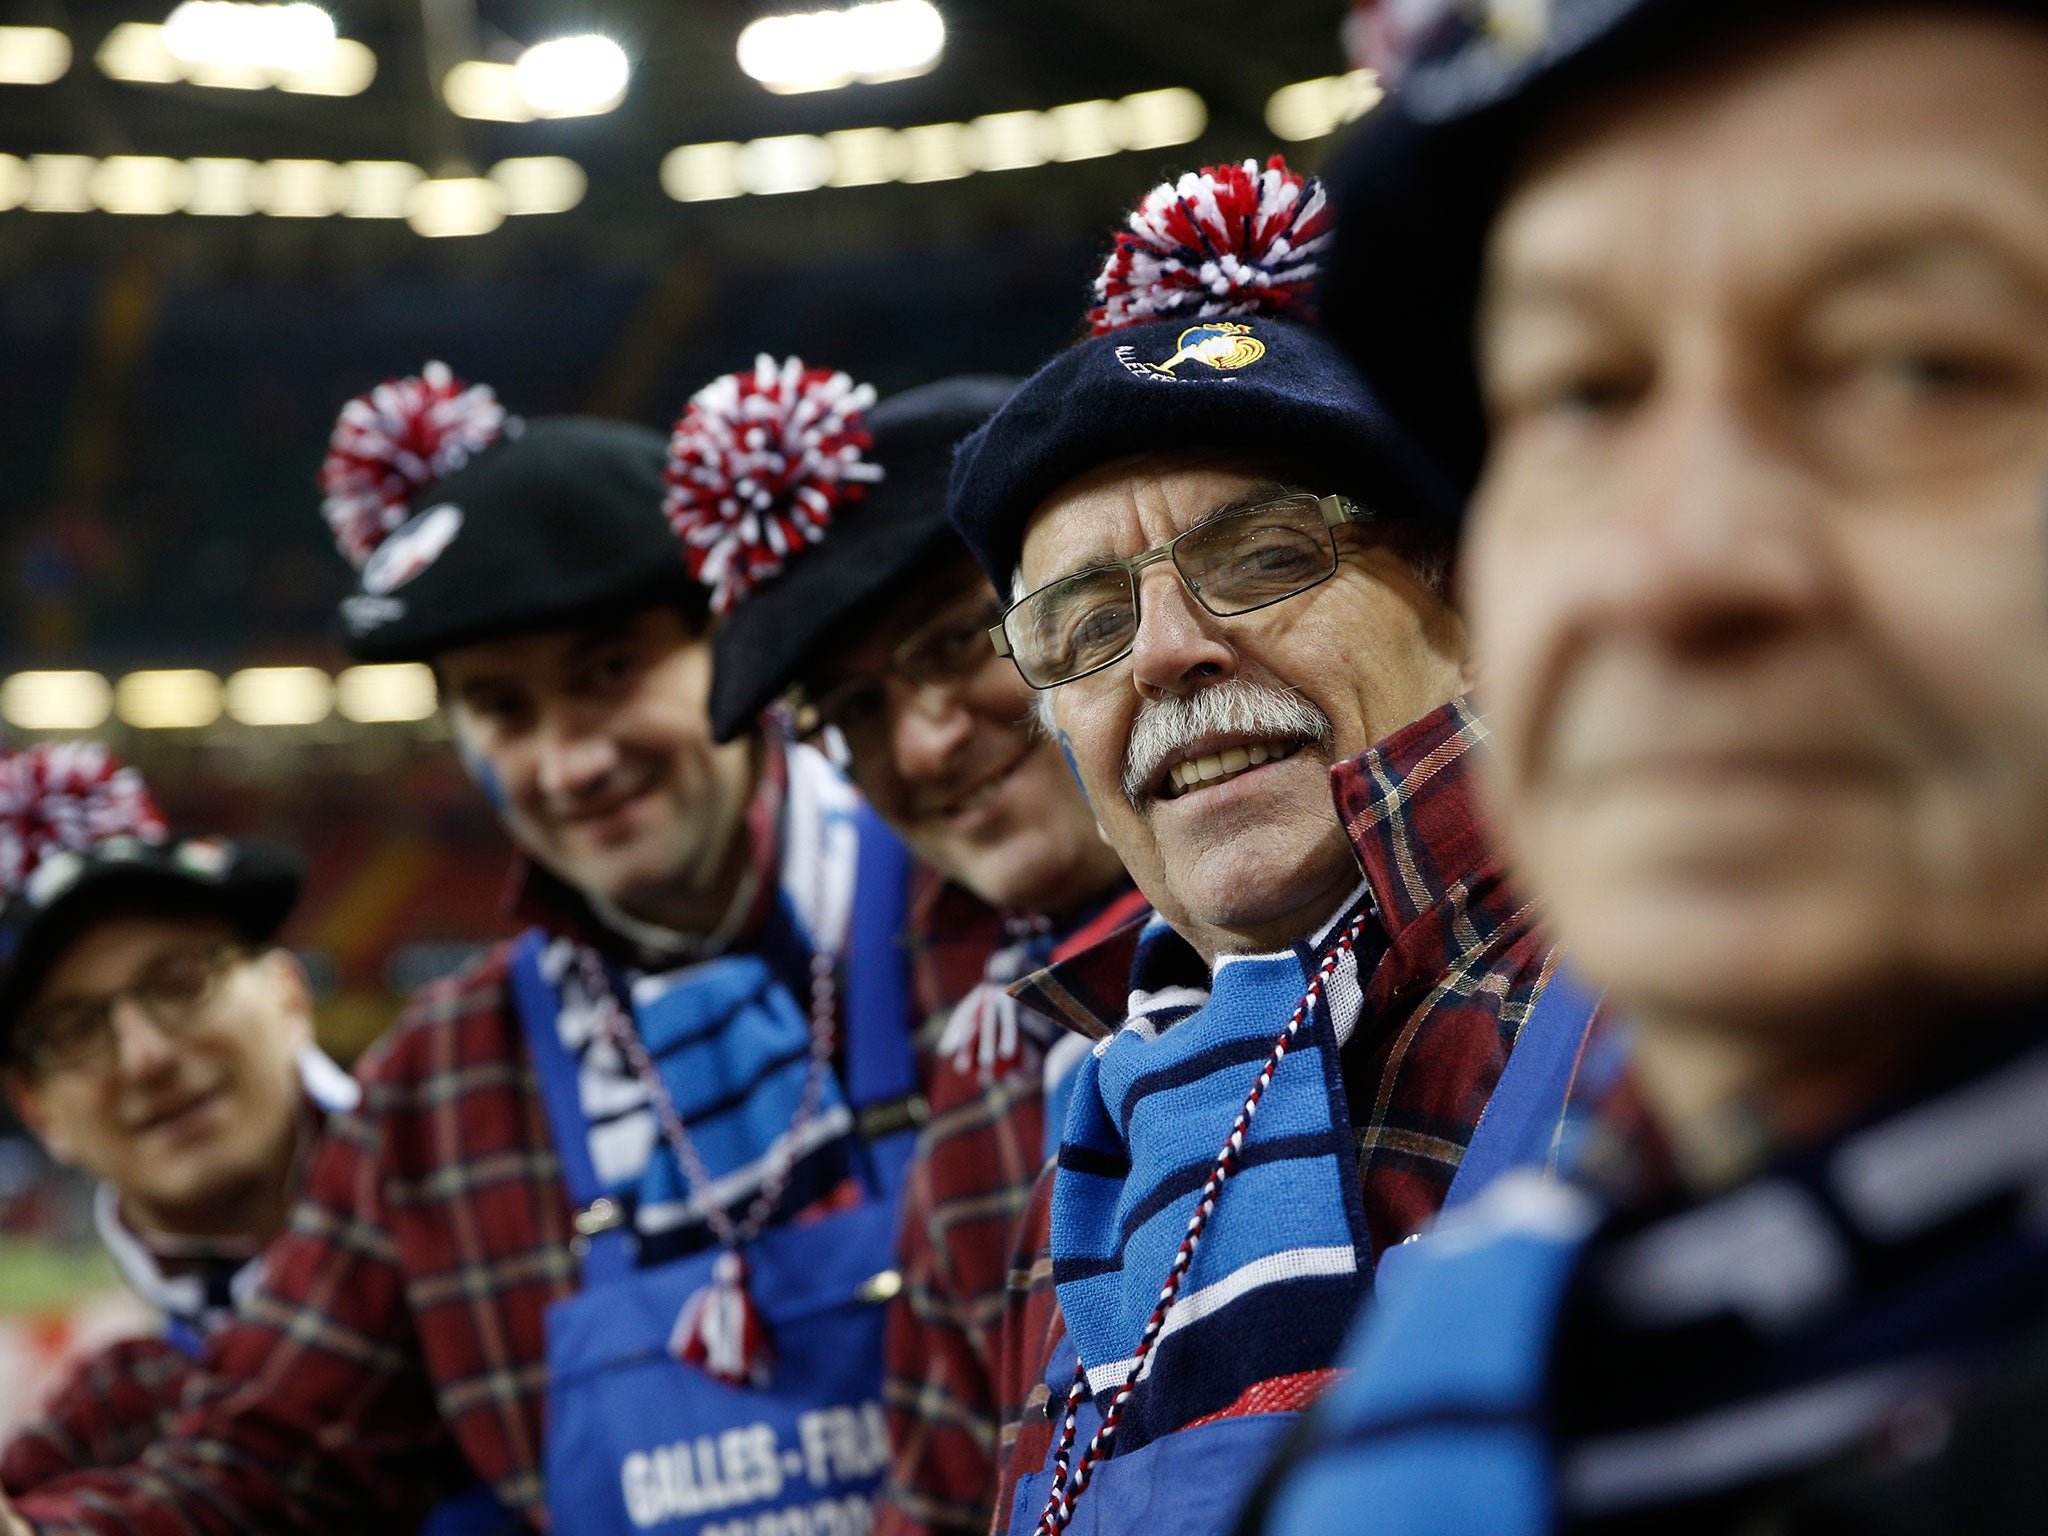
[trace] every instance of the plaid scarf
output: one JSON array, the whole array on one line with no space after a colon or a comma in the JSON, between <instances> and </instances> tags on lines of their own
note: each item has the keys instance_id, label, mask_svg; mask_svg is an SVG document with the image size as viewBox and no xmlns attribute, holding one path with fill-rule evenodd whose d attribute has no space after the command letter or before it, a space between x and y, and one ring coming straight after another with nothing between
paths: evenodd
<instances>
[{"instance_id":1,"label":"plaid scarf","mask_svg":"<svg viewBox=\"0 0 2048 1536\"><path fill-rule=\"evenodd\" d=\"M1212 976L1187 942L1156 918L1144 931L1133 968L1127 1019L1078 1069L1051 1201L1053 1274L1062 1313L1098 1400L1120 1385L1225 1136L1328 946L1370 905L1364 887L1319 934L1278 954L1223 957ZM1368 916L1356 951L1343 959L1269 1086L1143 1379L1127 1404L1118 1447L1124 1451L1233 1406L1259 1384L1328 1366L1365 1288L1372 1263L1338 1054L1362 1014L1361 974L1369 975L1385 942L1378 924Z\"/></svg>"}]
</instances>

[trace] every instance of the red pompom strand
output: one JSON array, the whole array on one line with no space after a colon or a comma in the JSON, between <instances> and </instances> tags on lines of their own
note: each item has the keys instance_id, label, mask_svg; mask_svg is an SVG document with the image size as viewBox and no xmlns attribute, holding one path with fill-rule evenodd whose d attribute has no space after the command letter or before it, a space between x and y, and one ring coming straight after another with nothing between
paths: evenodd
<instances>
[{"instance_id":1,"label":"red pompom strand","mask_svg":"<svg viewBox=\"0 0 2048 1536\"><path fill-rule=\"evenodd\" d=\"M168 834L162 815L139 773L119 763L103 745L89 740L41 744L0 758L0 900L20 892L46 858L63 851L84 853L112 837L127 835L154 842Z\"/></svg>"},{"instance_id":2,"label":"red pompom strand","mask_svg":"<svg viewBox=\"0 0 2048 1536\"><path fill-rule=\"evenodd\" d=\"M1322 182L1294 173L1277 154L1262 169L1255 161L1208 167L1153 189L1131 215L1094 287L1100 303L1090 314L1092 334L1100 335L1139 323L1168 319L1192 321L1253 315L1310 317L1319 263L1333 225Z\"/></svg>"},{"instance_id":3,"label":"red pompom strand","mask_svg":"<svg viewBox=\"0 0 2048 1536\"><path fill-rule=\"evenodd\" d=\"M473 454L518 431L518 419L509 417L488 385L467 385L440 362L428 362L419 375L387 381L348 402L339 415L319 477L325 518L343 555L360 571L376 548L405 521L412 497L464 465Z\"/></svg>"},{"instance_id":4,"label":"red pompom strand","mask_svg":"<svg viewBox=\"0 0 2048 1536\"><path fill-rule=\"evenodd\" d=\"M753 369L721 376L693 395L673 430L669 447L665 511L680 540L689 574L712 590L712 611L723 614L781 569L792 554L823 537L837 511L882 478L882 468L863 457L873 441L861 414L875 402L875 391L842 373L806 367L797 357L779 363L762 354Z\"/></svg>"}]
</instances>

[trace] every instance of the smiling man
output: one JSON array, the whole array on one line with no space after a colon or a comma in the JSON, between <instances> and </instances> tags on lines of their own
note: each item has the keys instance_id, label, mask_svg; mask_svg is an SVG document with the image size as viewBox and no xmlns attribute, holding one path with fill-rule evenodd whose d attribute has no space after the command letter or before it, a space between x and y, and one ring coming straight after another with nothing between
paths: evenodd
<instances>
[{"instance_id":1,"label":"smiling man","mask_svg":"<svg viewBox=\"0 0 2048 1536\"><path fill-rule=\"evenodd\" d=\"M725 745L711 739L711 604L662 517L666 444L646 428L579 418L510 420L491 394L434 365L347 404L322 475L328 520L358 579L341 612L349 643L364 662L432 662L456 744L519 848L523 935L423 993L361 1064L362 1108L336 1120L315 1155L299 1210L237 1321L215 1336L184 1415L136 1463L41 1487L19 1506L35 1529L137 1532L411 1529L438 1499L435 1532L694 1530L754 1522L846 1529L863 1524L889 1456L881 1398L883 1303L893 1291L899 1194L921 1106L902 944L911 863L901 845L824 758L764 727ZM830 474L796 482L826 501L840 489ZM792 425L755 416L756 438Z\"/></svg>"},{"instance_id":2,"label":"smiling man","mask_svg":"<svg viewBox=\"0 0 2048 1536\"><path fill-rule=\"evenodd\" d=\"M945 493L953 447L1013 393L1016 381L966 376L905 391L864 413L879 481L728 615L716 638L713 726L724 736L742 732L775 696L790 689L799 731L839 755L871 803L940 876L922 893L915 916L921 1006L940 1033L926 1125L906 1184L901 1291L889 1318L887 1395L895 1457L878 1509L877 1531L984 1534L990 1524L999 1426L994 1384L1004 1290L1016 1224L1055 1135L1082 1043L1007 996L1006 984L1144 909L1057 744L1033 726L1033 692L987 638L1004 605L946 520Z\"/></svg>"},{"instance_id":3,"label":"smiling man","mask_svg":"<svg viewBox=\"0 0 2048 1536\"><path fill-rule=\"evenodd\" d=\"M1042 720L1072 760L1101 828L1159 915L1028 980L1020 994L1098 1043L1080 1068L1058 1158L1027 1213L1004 1323L1005 1462L996 1528L1010 1532L1149 1528L1201 1533L1224 1528L1271 1441L1326 1384L1344 1326L1384 1253L1436 1213L1465 1167L1517 1160L1547 1142L1588 1016L1582 1001L1536 1011L1552 959L1492 862L1468 782L1485 733L1463 699L1463 632L1445 597L1448 506L1356 374L1299 317L1327 228L1322 190L1276 163L1213 168L1156 190L1140 207L1097 286L1096 335L1049 363L958 452L950 495L954 519L988 572L1015 594L993 637L1040 696ZM1474 1129L1509 1064L1547 1063L1524 1114Z\"/></svg>"},{"instance_id":4,"label":"smiling man","mask_svg":"<svg viewBox=\"0 0 2048 1536\"><path fill-rule=\"evenodd\" d=\"M91 1358L0 1454L0 1486L19 1494L67 1471L128 1460L152 1439L173 1411L193 1358L263 1274L262 1252L282 1230L303 1179L305 1154L326 1114L355 1104L356 1084L313 1046L311 993L296 959L276 941L300 889L297 862L284 850L262 842L170 836L144 784L95 742L45 743L0 759L0 1047L11 1106L52 1157L98 1178L94 1220L124 1279L165 1317L164 1334L119 1342Z\"/></svg>"},{"instance_id":5,"label":"smiling man","mask_svg":"<svg viewBox=\"0 0 2048 1536\"><path fill-rule=\"evenodd\" d=\"M1355 1346L1318 1450L1275 1492L1267 1530L1315 1533L1368 1508L1377 1531L1981 1532L2043 1529L2048 1257L2038 1205L2048 1162L2048 137L2048 10L2039 5L1741 5L1563 0L1546 31L1516 38L1445 9L1391 108L1358 145L1332 319L1477 489L1465 545L1468 609L1498 749L1487 781L1511 855L1587 979L1604 986L1633 1046L1564 1185L1510 1186L1418 1248ZM1414 292L1439 333L1383 335L1374 319L1389 288Z\"/></svg>"}]
</instances>

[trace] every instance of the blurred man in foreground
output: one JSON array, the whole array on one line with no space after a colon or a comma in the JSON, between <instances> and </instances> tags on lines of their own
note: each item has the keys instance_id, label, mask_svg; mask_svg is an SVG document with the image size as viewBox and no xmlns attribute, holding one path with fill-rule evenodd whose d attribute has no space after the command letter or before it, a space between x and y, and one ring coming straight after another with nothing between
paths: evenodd
<instances>
[{"instance_id":1,"label":"blurred man in foreground","mask_svg":"<svg viewBox=\"0 0 2048 1536\"><path fill-rule=\"evenodd\" d=\"M1487 782L1513 857L1581 969L1630 1023L1634 1053L1566 1186L1513 1185L1421 1245L1358 1339L1318 1448L1273 1495L1264 1528L1302 1534L1367 1511L1376 1531L2040 1531L2048 1521L2039 1450L2048 1431L2048 1249L2039 1208L2048 1155L2048 183L2048 16L2038 6L1565 4L1544 37L1438 37L1359 148L1333 318L1443 453L1485 440L1463 569L1485 704L1501 747ZM1410 281L1444 334L1383 337L1361 323L1387 286ZM1457 368L1459 317L1477 311L1477 352ZM1427 243L1459 228L1473 241L1462 257Z\"/></svg>"},{"instance_id":2,"label":"blurred man in foreground","mask_svg":"<svg viewBox=\"0 0 2048 1536\"><path fill-rule=\"evenodd\" d=\"M1325 239L1323 192L1276 161L1206 168L1146 196L1099 282L1095 334L1048 363L957 454L952 515L989 574L1014 592L995 637L1041 696L1041 717L1072 759L1099 825L1159 914L1032 978L1025 995L1097 1043L1078 1070L1060 1149L1025 1218L1004 1326L1005 1459L996 1528L1013 1536L1076 1530L1222 1530L1272 1440L1327 1384L1344 1328L1384 1252L1437 1212L1467 1170L1542 1154L1588 1017L1550 1007L1551 953L1494 863L1470 797L1485 732L1464 702L1463 632L1445 597L1444 502L1370 392L1300 310ZM1492 1114L1487 1106L1531 1061L1545 1064L1525 1118Z\"/></svg>"},{"instance_id":3,"label":"blurred man in foreground","mask_svg":"<svg viewBox=\"0 0 2048 1536\"><path fill-rule=\"evenodd\" d=\"M357 1084L313 1045L311 994L297 960L275 940L300 890L297 863L282 849L258 842L169 835L142 780L92 741L39 745L0 759L0 1045L11 1106L52 1158L98 1177L94 1220L124 1279L165 1317L164 1334L122 1341L91 1357L0 1455L0 1487L18 1494L67 1471L130 1460L162 1429L196 1354L263 1274L262 1253L284 1227L303 1180L306 1153L326 1114L355 1105Z\"/></svg>"},{"instance_id":4,"label":"blurred man in foreground","mask_svg":"<svg viewBox=\"0 0 2048 1536\"><path fill-rule=\"evenodd\" d=\"M1009 396L1015 381L963 376L887 398L866 416L881 479L835 517L816 545L734 607L717 635L712 721L721 737L741 733L776 695L794 687L797 729L839 754L869 801L938 873L914 912L921 1005L942 1026L926 1124L905 1192L902 1292L891 1310L888 1346L892 1469L878 1508L878 1531L983 1534L989 1527L997 1468L996 1370L1003 1296L1017 1222L1058 1130L1063 1087L1087 1044L1008 996L1006 985L1144 910L1055 742L1035 729L1031 691L987 638L1003 604L946 520L945 491L953 447Z\"/></svg>"}]
</instances>

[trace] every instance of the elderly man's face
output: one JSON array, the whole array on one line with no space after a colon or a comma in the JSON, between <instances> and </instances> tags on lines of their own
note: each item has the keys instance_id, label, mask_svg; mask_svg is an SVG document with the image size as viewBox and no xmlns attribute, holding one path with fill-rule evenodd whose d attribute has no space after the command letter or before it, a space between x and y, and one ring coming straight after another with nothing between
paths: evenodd
<instances>
[{"instance_id":1,"label":"elderly man's face","mask_svg":"<svg viewBox=\"0 0 2048 1536\"><path fill-rule=\"evenodd\" d=\"M1330 580L1266 609L1219 619L1194 602L1168 561L1141 573L1140 622L1131 656L1053 690L1051 716L1108 839L1149 900L1203 954L1265 951L1306 935L1358 884L1359 870L1333 809L1328 769L1456 696L1461 687L1462 629L1403 557L1348 530L1339 533L1340 567ZM1270 482L1256 473L1134 458L1107 466L1066 486L1035 513L1023 546L1022 577L1028 590L1109 559L1131 557L1168 541L1224 507L1243 502ZM1231 686L1249 690L1257 722L1248 728L1160 733L1160 724L1189 714L1174 706ZM1222 775L1175 791L1173 769L1206 757Z\"/></svg>"},{"instance_id":2,"label":"elderly man's face","mask_svg":"<svg viewBox=\"0 0 2048 1536\"><path fill-rule=\"evenodd\" d=\"M1756 1027L1778 1041L1871 1038L1926 998L2039 986L2048 973L2048 29L1988 15L1927 10L1844 16L1596 108L1558 134L1515 185L1494 228L1485 279L1480 348L1493 443L1465 553L1482 703L1496 732L1495 779L1514 852L1580 967L1638 1012Z\"/></svg>"}]
</instances>

